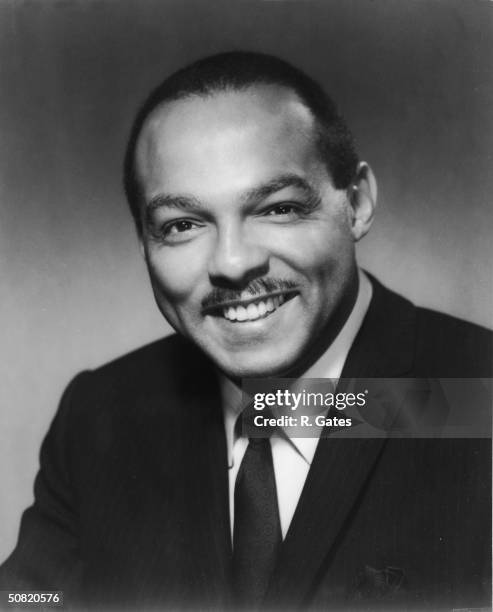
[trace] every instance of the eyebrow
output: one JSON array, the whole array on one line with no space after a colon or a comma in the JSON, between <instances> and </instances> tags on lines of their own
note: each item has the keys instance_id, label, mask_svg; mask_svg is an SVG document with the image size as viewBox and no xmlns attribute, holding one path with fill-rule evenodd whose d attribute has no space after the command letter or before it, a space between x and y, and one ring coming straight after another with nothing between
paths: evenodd
<instances>
[{"instance_id":1,"label":"eyebrow","mask_svg":"<svg viewBox=\"0 0 493 612\"><path fill-rule=\"evenodd\" d=\"M165 194L158 194L150 200L147 206L147 211L149 214L161 207L174 208L190 212L197 212L203 208L198 200L191 196Z\"/></svg>"},{"instance_id":2,"label":"eyebrow","mask_svg":"<svg viewBox=\"0 0 493 612\"><path fill-rule=\"evenodd\" d=\"M284 189L291 187L301 191L312 200L318 196L317 192L305 179L298 175L294 174L283 174L267 182L246 191L240 198L245 202L258 201L265 199L274 194ZM150 216L156 210L163 207L177 209L186 212L196 213L204 211L204 207L199 200L192 196L184 195L159 194L151 198L146 208L146 216Z\"/></svg>"},{"instance_id":3,"label":"eyebrow","mask_svg":"<svg viewBox=\"0 0 493 612\"><path fill-rule=\"evenodd\" d=\"M317 195L317 193L313 187L309 184L307 180L296 174L284 174L268 182L248 190L242 197L243 200L248 201L256 201L265 199L281 190L290 187L303 191L307 196L312 197Z\"/></svg>"}]
</instances>

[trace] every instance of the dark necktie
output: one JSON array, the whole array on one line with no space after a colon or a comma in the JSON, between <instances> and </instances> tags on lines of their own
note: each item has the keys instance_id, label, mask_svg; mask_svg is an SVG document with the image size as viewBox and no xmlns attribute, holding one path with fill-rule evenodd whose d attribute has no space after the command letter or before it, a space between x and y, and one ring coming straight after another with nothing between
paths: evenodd
<instances>
[{"instance_id":1,"label":"dark necktie","mask_svg":"<svg viewBox=\"0 0 493 612\"><path fill-rule=\"evenodd\" d=\"M233 549L233 585L237 606L251 608L259 607L266 592L270 577L274 568L282 536L279 517L276 488L271 449L269 438L251 438L238 473L235 486Z\"/></svg>"}]
</instances>

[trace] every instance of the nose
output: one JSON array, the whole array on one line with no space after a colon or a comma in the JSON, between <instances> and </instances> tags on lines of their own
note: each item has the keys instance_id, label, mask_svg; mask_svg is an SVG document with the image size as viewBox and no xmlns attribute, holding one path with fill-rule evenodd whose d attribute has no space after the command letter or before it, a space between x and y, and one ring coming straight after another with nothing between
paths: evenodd
<instances>
[{"instance_id":1,"label":"nose","mask_svg":"<svg viewBox=\"0 0 493 612\"><path fill-rule=\"evenodd\" d=\"M219 228L215 245L209 261L209 276L213 285L238 288L246 285L256 278L263 276L268 272L269 262L268 250L265 245L258 244L247 237L245 228L240 225L236 226L231 225L227 227Z\"/></svg>"}]
</instances>

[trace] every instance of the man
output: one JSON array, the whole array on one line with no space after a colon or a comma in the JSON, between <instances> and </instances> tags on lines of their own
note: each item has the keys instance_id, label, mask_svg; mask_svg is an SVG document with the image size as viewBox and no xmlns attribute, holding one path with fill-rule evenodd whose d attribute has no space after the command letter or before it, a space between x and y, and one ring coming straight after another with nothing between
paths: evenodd
<instances>
[{"instance_id":1,"label":"man","mask_svg":"<svg viewBox=\"0 0 493 612\"><path fill-rule=\"evenodd\" d=\"M41 468L35 484L36 502L24 513L18 545L0 572L2 589L64 590L65 603L74 607L232 609L433 609L488 606L489 553L490 447L487 439L390 439L386 437L290 437L281 426L259 438L243 436L239 424L242 380L271 377L298 378L474 378L491 376L491 334L476 326L414 306L357 269L354 246L370 229L376 205L376 182L369 165L358 160L349 130L322 89L306 75L275 57L237 52L207 58L172 75L153 92L137 116L129 141L125 164L125 185L158 306L178 334L143 348L97 370L78 375L68 387L41 451Z\"/></svg>"}]
</instances>

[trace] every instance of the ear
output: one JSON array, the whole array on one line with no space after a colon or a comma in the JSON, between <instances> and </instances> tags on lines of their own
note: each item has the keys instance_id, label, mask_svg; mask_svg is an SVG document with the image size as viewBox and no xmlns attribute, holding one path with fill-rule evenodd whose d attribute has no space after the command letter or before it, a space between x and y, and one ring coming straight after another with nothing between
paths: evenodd
<instances>
[{"instance_id":1,"label":"ear","mask_svg":"<svg viewBox=\"0 0 493 612\"><path fill-rule=\"evenodd\" d=\"M375 177L369 165L365 162L359 162L357 170L356 177L352 184L348 190L351 209L351 232L356 243L367 234L372 224L376 208L377 192L377 185Z\"/></svg>"}]
</instances>

